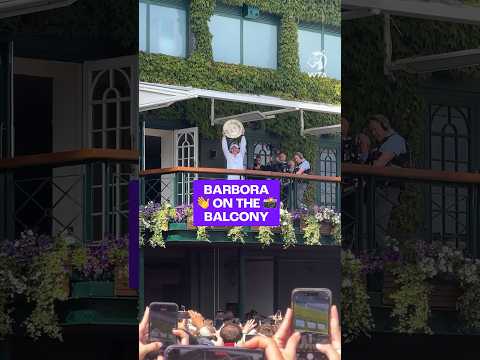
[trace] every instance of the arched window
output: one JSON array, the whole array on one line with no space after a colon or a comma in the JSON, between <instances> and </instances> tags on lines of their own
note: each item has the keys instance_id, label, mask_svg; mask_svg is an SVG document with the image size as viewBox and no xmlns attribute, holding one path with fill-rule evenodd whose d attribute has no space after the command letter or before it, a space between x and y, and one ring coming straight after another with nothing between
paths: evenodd
<instances>
[{"instance_id":1,"label":"arched window","mask_svg":"<svg viewBox=\"0 0 480 360\"><path fill-rule=\"evenodd\" d=\"M441 105L430 105L430 154L431 166L432 170L455 171L469 171L470 165L470 153L469 149L470 141L469 133L470 115L470 109L465 107L457 107ZM467 218L469 192L467 187L446 185L433 185L431 189L431 237L435 240L453 241L458 246L460 241L465 241L468 230L468 216Z\"/></svg>"},{"instance_id":2,"label":"arched window","mask_svg":"<svg viewBox=\"0 0 480 360\"><path fill-rule=\"evenodd\" d=\"M86 65L87 78L88 104L87 116L89 120L90 138L90 146L94 148L113 149L130 149L134 147L131 128L134 117L132 101L133 97L133 66L120 63L114 60L105 60ZM92 179L93 194L92 231L92 240L100 240L105 234L122 235L128 232L128 184L132 170L130 165L120 164L109 165L109 170L106 165L94 164Z\"/></svg>"},{"instance_id":3,"label":"arched window","mask_svg":"<svg viewBox=\"0 0 480 360\"><path fill-rule=\"evenodd\" d=\"M337 176L337 150L334 148L321 148L320 151L319 171L319 175L326 176ZM332 183L319 183L320 201L320 205L326 207L335 208L336 206L337 188L336 184Z\"/></svg>"},{"instance_id":4,"label":"arched window","mask_svg":"<svg viewBox=\"0 0 480 360\"><path fill-rule=\"evenodd\" d=\"M188 128L186 129L180 129L175 131L176 157L175 162L177 166L189 167L193 167L197 166L198 150L197 142L198 142L198 128ZM177 184L177 204L189 204L191 203L193 188L192 182L196 179L197 175L190 172L181 172Z\"/></svg>"},{"instance_id":5,"label":"arched window","mask_svg":"<svg viewBox=\"0 0 480 360\"><path fill-rule=\"evenodd\" d=\"M258 157L260 157L260 164L263 165L267 165L268 161L268 158L271 156L272 152L271 146L270 144L262 143L258 143L254 145L254 149L253 160L254 160Z\"/></svg>"}]
</instances>

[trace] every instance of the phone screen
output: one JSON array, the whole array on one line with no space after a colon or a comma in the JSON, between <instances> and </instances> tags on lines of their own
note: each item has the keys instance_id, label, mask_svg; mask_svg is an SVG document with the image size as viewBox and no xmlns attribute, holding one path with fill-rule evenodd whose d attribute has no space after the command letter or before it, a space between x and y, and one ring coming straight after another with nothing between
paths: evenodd
<instances>
[{"instance_id":1,"label":"phone screen","mask_svg":"<svg viewBox=\"0 0 480 360\"><path fill-rule=\"evenodd\" d=\"M323 289L305 290L295 291L292 298L294 317L294 330L302 333L302 339L298 350L306 350L315 351L315 344L323 342L329 335L329 317L331 302L331 295L329 290Z\"/></svg>"},{"instance_id":2,"label":"phone screen","mask_svg":"<svg viewBox=\"0 0 480 360\"><path fill-rule=\"evenodd\" d=\"M258 350L242 349L228 347L228 348L223 347L201 346L172 346L167 349L165 356L166 360L230 360L234 359L241 360L264 360L263 352Z\"/></svg>"},{"instance_id":3,"label":"phone screen","mask_svg":"<svg viewBox=\"0 0 480 360\"><path fill-rule=\"evenodd\" d=\"M174 344L176 339L172 331L177 326L178 308L176 304L166 303L152 303L150 306L150 314L149 337L150 342L158 341L163 343L164 348L170 344Z\"/></svg>"}]
</instances>

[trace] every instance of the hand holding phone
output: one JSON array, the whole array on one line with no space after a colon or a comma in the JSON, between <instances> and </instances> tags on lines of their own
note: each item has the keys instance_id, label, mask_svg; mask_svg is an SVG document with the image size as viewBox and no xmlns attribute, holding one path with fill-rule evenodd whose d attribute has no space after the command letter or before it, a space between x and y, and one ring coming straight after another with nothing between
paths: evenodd
<instances>
[{"instance_id":1,"label":"hand holding phone","mask_svg":"<svg viewBox=\"0 0 480 360\"><path fill-rule=\"evenodd\" d=\"M149 305L149 342L160 342L163 344L162 349L164 349L168 346L176 343L176 337L172 331L177 327L178 315L178 305L173 303L154 302Z\"/></svg>"},{"instance_id":2,"label":"hand holding phone","mask_svg":"<svg viewBox=\"0 0 480 360\"><path fill-rule=\"evenodd\" d=\"M330 320L331 298L331 291L328 289L298 288L293 290L292 295L293 323L293 330L301 333L301 340L297 350L299 360L300 359L312 360L316 358L320 358L316 344L324 344L330 342Z\"/></svg>"}]
</instances>

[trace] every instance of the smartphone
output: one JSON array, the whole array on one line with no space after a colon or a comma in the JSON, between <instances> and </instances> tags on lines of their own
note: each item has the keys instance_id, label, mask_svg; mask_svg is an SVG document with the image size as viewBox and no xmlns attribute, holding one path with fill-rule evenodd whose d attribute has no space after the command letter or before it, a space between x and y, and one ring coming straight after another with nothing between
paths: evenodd
<instances>
[{"instance_id":1,"label":"smartphone","mask_svg":"<svg viewBox=\"0 0 480 360\"><path fill-rule=\"evenodd\" d=\"M176 338L172 331L173 329L177 327L178 317L178 305L174 303L154 302L149 305L150 312L149 317L149 342L160 342L163 344L162 349L164 349L168 346L176 343Z\"/></svg>"},{"instance_id":2,"label":"smartphone","mask_svg":"<svg viewBox=\"0 0 480 360\"><path fill-rule=\"evenodd\" d=\"M166 360L227 360L235 359L238 360L263 360L264 356L263 351L230 347L199 346L200 345L192 346L172 345L167 348L164 355Z\"/></svg>"},{"instance_id":3,"label":"smartphone","mask_svg":"<svg viewBox=\"0 0 480 360\"><path fill-rule=\"evenodd\" d=\"M293 325L294 331L299 331L302 335L300 343L297 349L299 359L310 359L321 358L315 344L328 342L330 337L330 332L329 332L331 300L332 297L330 289L316 288L299 288L292 291Z\"/></svg>"}]
</instances>

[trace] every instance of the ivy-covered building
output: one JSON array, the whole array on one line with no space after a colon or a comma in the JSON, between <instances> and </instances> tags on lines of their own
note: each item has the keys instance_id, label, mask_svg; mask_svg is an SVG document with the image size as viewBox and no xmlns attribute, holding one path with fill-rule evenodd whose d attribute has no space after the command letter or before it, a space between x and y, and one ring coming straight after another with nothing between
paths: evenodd
<instances>
[{"instance_id":1,"label":"ivy-covered building","mask_svg":"<svg viewBox=\"0 0 480 360\"><path fill-rule=\"evenodd\" d=\"M476 1L383 1L380 8L371 6L373 2L345 0L342 27L343 55L342 76L347 85L343 87L342 110L352 120L353 136L365 129L372 114L384 114L389 118L393 128L407 140L412 154L409 169L374 169L367 167L346 165L343 170L349 176L362 178L365 185L358 198L365 206L342 208L344 218L355 219L353 241L347 241L351 250L359 256L354 260L349 252L344 259L344 279L348 279L342 293L344 303L344 334L359 336L365 331L371 334L370 338L359 337L346 348L345 357L360 352L366 357L410 356L413 349L425 348L431 357L453 354L460 348L465 359L476 355L474 334L478 334L477 300L478 296L478 268L473 266L466 277L462 271L479 257L478 223L479 211L477 197L479 179L474 173L478 172L479 73L478 60L480 10ZM383 249L377 246L374 232L379 221L375 214L375 186L384 186L385 181L400 187L399 204L394 205L386 233L391 237ZM373 251L374 257L366 257L364 251ZM363 222L358 214L363 209Z\"/></svg>"},{"instance_id":2,"label":"ivy-covered building","mask_svg":"<svg viewBox=\"0 0 480 360\"><path fill-rule=\"evenodd\" d=\"M196 178L211 177L224 178L225 162L221 147L222 125L226 118L235 117L243 122L247 143L246 167L250 169L258 155L263 165L280 150L286 151L290 160L296 150L302 152L312 165L314 175L339 177L339 133L341 62L340 1L295 0L291 1L236 1L194 0L188 1L140 0L140 131L142 162L143 200L189 206L191 193L190 183ZM296 246L284 250L285 240L282 234L273 234L271 247L263 248L256 229L244 229L243 244L233 244L227 229L207 229L210 243L202 241L204 235L186 225L172 223L163 235L166 247L151 248L146 238L142 257L144 273L143 300L147 303L154 300L172 301L198 310L210 317L219 309L231 308L241 317L252 308L267 316L288 305L291 290L298 286L316 287L323 285L332 289L335 303L339 301L339 249L323 239L325 246L312 248L304 243L304 234L296 224ZM339 209L338 183L326 183L318 180L310 182L308 203ZM186 167L179 172L173 168Z\"/></svg>"},{"instance_id":3,"label":"ivy-covered building","mask_svg":"<svg viewBox=\"0 0 480 360\"><path fill-rule=\"evenodd\" d=\"M128 254L123 239L127 232L127 189L129 178L137 173L138 156L136 140L137 119L138 63L137 17L128 15L137 13L137 1L79 1L10 1L2 3L0 10L0 277L0 359L21 359L33 356L52 359L127 358L137 356L135 351L137 331L137 294L131 290L116 291L114 286L115 270L105 263L93 263L106 248L98 245L107 237L122 244L117 254L126 267Z\"/></svg>"}]
</instances>

